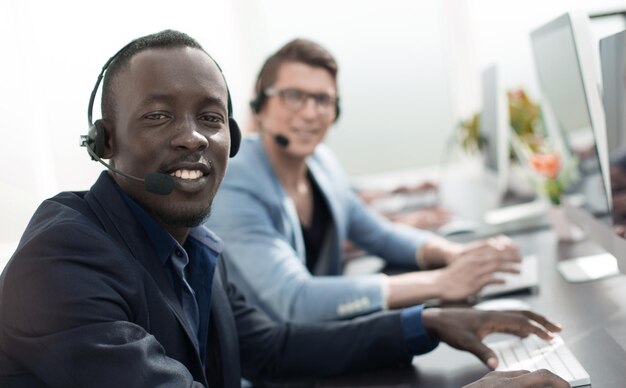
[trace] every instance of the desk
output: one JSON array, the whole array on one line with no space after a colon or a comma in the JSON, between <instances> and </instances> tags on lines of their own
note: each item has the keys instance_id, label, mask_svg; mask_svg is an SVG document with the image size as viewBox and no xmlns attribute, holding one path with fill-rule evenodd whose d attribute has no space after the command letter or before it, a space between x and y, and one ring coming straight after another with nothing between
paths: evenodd
<instances>
[{"instance_id":1,"label":"desk","mask_svg":"<svg viewBox=\"0 0 626 388\"><path fill-rule=\"evenodd\" d=\"M621 275L586 283L568 284L556 270L557 260L603 252L601 248L590 241L566 244L557 242L553 232L549 228L512 236L524 255L534 253L539 257L540 285L537 293L515 295L531 305L533 309L562 324L564 329L561 335L569 347L590 374L593 388L612 388L626 386L626 276ZM455 350L442 343L436 350L426 355L415 357L410 367L328 378L318 382L318 387L453 387L457 388L476 380L489 371L473 354Z\"/></svg>"}]
</instances>

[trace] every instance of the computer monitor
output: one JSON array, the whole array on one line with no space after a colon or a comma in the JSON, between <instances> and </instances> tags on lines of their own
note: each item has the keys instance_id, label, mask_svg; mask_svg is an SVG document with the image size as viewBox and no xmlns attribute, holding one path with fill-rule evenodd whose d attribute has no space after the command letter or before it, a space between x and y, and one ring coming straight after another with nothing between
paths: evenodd
<instances>
[{"instance_id":1,"label":"computer monitor","mask_svg":"<svg viewBox=\"0 0 626 388\"><path fill-rule=\"evenodd\" d=\"M626 30L600 40L600 58L603 82L603 99L606 115L606 126L609 152L608 159L610 166L610 188L612 203L612 228L614 232L609 234L613 237L611 252L617 257L621 272L626 273L626 143Z\"/></svg>"},{"instance_id":2,"label":"computer monitor","mask_svg":"<svg viewBox=\"0 0 626 388\"><path fill-rule=\"evenodd\" d=\"M503 197L507 189L509 164L509 147L508 143L509 129L509 120L506 91L501 82L497 65L491 65L483 70L481 79L482 89L482 112L480 118L480 133L484 140L485 160L485 176L488 186L494 188L499 200Z\"/></svg>"},{"instance_id":3,"label":"computer monitor","mask_svg":"<svg viewBox=\"0 0 626 388\"><path fill-rule=\"evenodd\" d=\"M534 200L534 196L528 194L533 189L508 177L511 175L510 156L511 147L518 138L510 124L508 95L501 81L500 70L497 65L491 65L482 71L482 113L480 119L480 132L484 142L485 157L484 170L484 185L491 193L483 195L490 198L491 207L483 213L483 220L485 224L496 227L503 227L503 231L512 232L519 228L526 228L533 227L537 218L543 216L546 210L546 204L540 200ZM517 155L516 149L512 148L513 152Z\"/></svg>"},{"instance_id":4,"label":"computer monitor","mask_svg":"<svg viewBox=\"0 0 626 388\"><path fill-rule=\"evenodd\" d=\"M625 30L600 40L600 59L603 82L603 100L605 113L608 145L610 154L612 155L626 144L626 95L624 73L626 62L626 31Z\"/></svg>"},{"instance_id":5,"label":"computer monitor","mask_svg":"<svg viewBox=\"0 0 626 388\"><path fill-rule=\"evenodd\" d=\"M576 224L591 238L606 248L611 246L611 237L607 230L606 220L610 218L611 200L607 190L610 186L608 170L608 156L604 112L600 95L599 69L597 69L597 49L595 51L587 14L567 13L547 23L531 32L531 44L542 97L542 107L545 114L553 116L547 121L554 123L556 128L548 128L549 137L556 143L565 144L563 152L566 163L572 158L576 161L579 179L571 184L567 191L568 197L563 203L568 218ZM615 266L615 261L612 257L605 262L611 267ZM587 280L581 277L577 280Z\"/></svg>"},{"instance_id":6,"label":"computer monitor","mask_svg":"<svg viewBox=\"0 0 626 388\"><path fill-rule=\"evenodd\" d=\"M565 157L577 160L580 179L569 188L569 193L583 199L581 204L586 210L595 214L608 215L610 202L604 187L609 187L606 132L604 112L599 92L600 86L599 70L596 66L598 51L593 49L593 42L587 16L583 14L567 13L531 32L531 40L542 99L542 106L548 115L552 115L557 128L548 128L551 140L560 140L566 147Z\"/></svg>"}]
</instances>

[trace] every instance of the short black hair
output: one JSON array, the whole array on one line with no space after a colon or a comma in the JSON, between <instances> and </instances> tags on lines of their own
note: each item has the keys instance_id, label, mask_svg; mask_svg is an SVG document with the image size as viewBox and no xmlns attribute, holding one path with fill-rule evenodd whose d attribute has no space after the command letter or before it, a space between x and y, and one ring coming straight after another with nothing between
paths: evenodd
<instances>
[{"instance_id":1,"label":"short black hair","mask_svg":"<svg viewBox=\"0 0 626 388\"><path fill-rule=\"evenodd\" d=\"M199 49L208 54L197 41L186 34L178 31L168 29L163 31L141 37L134 40L128 44L119 52L115 56L109 65L104 76L101 104L102 117L105 119L115 120L114 85L119 72L127 65L132 57L141 52L149 49L158 48L164 48L187 47Z\"/></svg>"}]
</instances>

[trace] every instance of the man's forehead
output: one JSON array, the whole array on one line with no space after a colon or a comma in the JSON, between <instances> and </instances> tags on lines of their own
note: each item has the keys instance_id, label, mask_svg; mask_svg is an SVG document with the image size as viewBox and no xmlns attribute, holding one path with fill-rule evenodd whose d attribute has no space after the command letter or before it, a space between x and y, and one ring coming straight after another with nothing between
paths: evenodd
<instances>
[{"instance_id":1,"label":"man's forehead","mask_svg":"<svg viewBox=\"0 0 626 388\"><path fill-rule=\"evenodd\" d=\"M200 49L189 47L165 47L161 48L152 48L141 51L132 57L127 64L126 69L122 70L121 78L128 77L132 79L159 82L159 81L188 79L200 84L208 82L221 91L226 91L226 86L224 78L219 68L215 62L207 53Z\"/></svg>"},{"instance_id":2,"label":"man's forehead","mask_svg":"<svg viewBox=\"0 0 626 388\"><path fill-rule=\"evenodd\" d=\"M326 68L319 66L314 66L303 62L293 61L289 61L281 64L277 71L276 78L273 85L294 87L304 89L336 89L336 80L332 74Z\"/></svg>"}]
</instances>

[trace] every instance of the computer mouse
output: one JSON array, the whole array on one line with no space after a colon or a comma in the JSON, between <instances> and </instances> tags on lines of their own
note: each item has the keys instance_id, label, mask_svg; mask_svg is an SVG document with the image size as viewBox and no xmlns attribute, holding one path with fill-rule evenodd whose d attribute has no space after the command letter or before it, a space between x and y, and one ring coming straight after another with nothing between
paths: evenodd
<instances>
[{"instance_id":1,"label":"computer mouse","mask_svg":"<svg viewBox=\"0 0 626 388\"><path fill-rule=\"evenodd\" d=\"M479 225L474 221L458 219L459 220L453 220L445 224L437 229L437 233L443 236L450 236L465 233L471 233L475 232Z\"/></svg>"},{"instance_id":2,"label":"computer mouse","mask_svg":"<svg viewBox=\"0 0 626 388\"><path fill-rule=\"evenodd\" d=\"M522 300L510 298L499 298L497 299L492 299L481 302L475 305L474 304L474 308L482 310L495 310L499 311L508 310L531 310L530 305Z\"/></svg>"}]
</instances>

